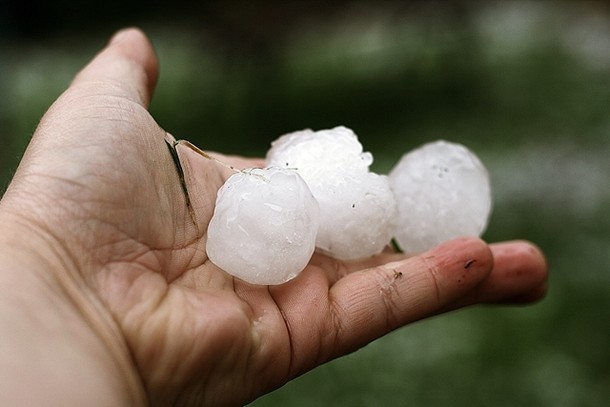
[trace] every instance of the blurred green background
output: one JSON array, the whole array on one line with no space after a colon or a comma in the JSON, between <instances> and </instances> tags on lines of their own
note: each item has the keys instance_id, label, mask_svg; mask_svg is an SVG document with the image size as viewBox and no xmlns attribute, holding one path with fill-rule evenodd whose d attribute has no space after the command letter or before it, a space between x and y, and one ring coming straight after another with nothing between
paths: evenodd
<instances>
[{"instance_id":1,"label":"blurred green background","mask_svg":"<svg viewBox=\"0 0 610 407\"><path fill-rule=\"evenodd\" d=\"M549 296L537 305L517 308L492 307L463 310L405 327L353 354L323 366L254 402L253 406L586 406L607 406L610 399L610 6L602 1L507 1L485 2L459 1L214 2L174 1L171 6L160 1L136 2L109 0L93 4L66 0L53 2L1 0L0 11L0 193L5 188L41 115L114 30L126 25L140 25L152 38L161 62L160 82L150 110L161 126L178 137L189 139L205 149L252 156L264 154L271 141L283 133L308 127L318 129L341 125L352 127L375 157L374 170L387 172L402 153L422 143L442 138L462 143L474 150L488 166L494 187L495 209L485 238L491 241L524 238L536 242L547 254L551 269Z\"/></svg>"}]
</instances>

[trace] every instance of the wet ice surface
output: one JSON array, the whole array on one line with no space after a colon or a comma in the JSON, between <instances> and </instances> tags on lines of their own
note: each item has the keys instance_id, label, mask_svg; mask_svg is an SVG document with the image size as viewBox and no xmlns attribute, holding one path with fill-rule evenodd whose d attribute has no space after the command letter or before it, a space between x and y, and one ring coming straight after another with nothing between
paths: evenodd
<instances>
[{"instance_id":1,"label":"wet ice surface","mask_svg":"<svg viewBox=\"0 0 610 407\"><path fill-rule=\"evenodd\" d=\"M308 263L315 248L315 240L319 222L319 213L318 204L303 180L295 171L287 169L271 168L246 170L237 173L230 177L218 192L214 214L208 228L207 253L211 261L226 272L250 283L263 285L283 283L295 277Z\"/></svg>"},{"instance_id":2,"label":"wet ice surface","mask_svg":"<svg viewBox=\"0 0 610 407\"><path fill-rule=\"evenodd\" d=\"M316 243L317 249L339 260L353 260L371 256L380 252L391 240L395 227L397 212L396 203L387 177L370 172L369 167L374 158L369 152L363 152L363 148L356 136L349 128L337 127L332 129L319 131L305 130L287 134L274 141L267 155L267 165L293 168L302 176L320 205L320 226Z\"/></svg>"},{"instance_id":3,"label":"wet ice surface","mask_svg":"<svg viewBox=\"0 0 610 407\"><path fill-rule=\"evenodd\" d=\"M401 249L407 253L416 253L425 251L443 242L459 236L479 236L486 228L492 205L491 190L488 172L480 161L472 152L462 145L441 140L436 142L426 144L405 154L392 170L389 176L391 185L398 203L398 222L395 238Z\"/></svg>"}]
</instances>

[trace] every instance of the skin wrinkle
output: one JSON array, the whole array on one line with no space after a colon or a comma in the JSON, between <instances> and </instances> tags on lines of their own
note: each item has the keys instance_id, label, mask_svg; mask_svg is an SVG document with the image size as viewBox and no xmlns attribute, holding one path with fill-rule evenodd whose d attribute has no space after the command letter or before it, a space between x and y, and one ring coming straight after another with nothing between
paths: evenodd
<instances>
[{"instance_id":1,"label":"skin wrinkle","mask_svg":"<svg viewBox=\"0 0 610 407\"><path fill-rule=\"evenodd\" d=\"M109 315L116 325L120 327L122 332L127 332L127 328L133 324L127 321L137 321L139 318L132 318L130 313L136 312L136 308L123 314L123 316L119 318L120 314L112 310L111 302L105 301L105 306L110 310ZM123 343L129 356L130 366L138 366L137 351L132 346L125 334L121 334L121 343ZM156 303L148 308L158 309L164 302L168 292L168 287L166 284L165 289L162 293L157 295ZM146 277L151 276L141 273L137 277L128 284L128 290L124 297L131 297L130 291L137 285L137 280ZM135 369L135 373L139 379L139 385L143 388L146 384L146 380L141 374L142 370L138 369ZM101 284L106 288L102 292L111 293L115 291L112 288L102 282ZM109 271L105 273L103 271L99 273L100 276L105 274L107 279L110 275L116 273L116 271ZM151 300L151 296L149 294L146 299ZM124 276L124 273L118 272L119 275ZM129 268L134 268L131 264ZM143 320L143 324L148 321ZM108 298L101 298L104 300Z\"/></svg>"},{"instance_id":2,"label":"skin wrinkle","mask_svg":"<svg viewBox=\"0 0 610 407\"><path fill-rule=\"evenodd\" d=\"M75 179L69 179L65 177L57 175L53 175L47 172L44 173L40 172L33 171L19 181L28 182L31 177L41 179L43 183L53 184L53 181L59 182L63 185L73 187L84 190L88 188L86 183L82 181L82 179L77 180ZM65 195L60 192L56 195L58 199L53 199L54 204L61 204L65 199ZM34 185L37 183L42 182L37 180L33 182L29 182L30 185ZM66 204L66 208L68 207Z\"/></svg>"},{"instance_id":3,"label":"skin wrinkle","mask_svg":"<svg viewBox=\"0 0 610 407\"><path fill-rule=\"evenodd\" d=\"M335 347L338 343L337 336L331 331L333 314L331 307L329 274L323 269L314 266L283 286L270 287L273 294L273 300L281 312L283 325L287 325L290 343L290 361L288 369L289 377L297 377L317 365L336 357ZM310 281L319 281L316 289L304 291L300 289L293 293L296 285L310 286ZM317 345L306 343L311 338L317 338ZM283 309L293 309L291 313L286 313ZM311 356L304 359L302 355L307 353ZM294 312L294 308L299 308L299 312ZM306 333L302 332L304 325Z\"/></svg>"},{"instance_id":4,"label":"skin wrinkle","mask_svg":"<svg viewBox=\"0 0 610 407\"><path fill-rule=\"evenodd\" d=\"M167 291L167 286L164 282L162 285L156 284L155 289L142 299L142 287L148 288L153 281L149 279L153 278L156 280L164 281L162 276L156 273L152 274L146 274L147 268L144 266L138 267L126 262L115 262L106 266L99 274L99 286L104 289L104 297L107 301L107 305L113 312L113 314L123 308L122 303L115 301L116 295L123 302L133 304L126 312L124 319L129 319L129 313L137 311L140 306L153 309L157 309L159 304L163 303L164 293L160 294L156 291L161 287L164 288L163 292ZM140 279L146 279L146 283L141 283ZM150 304L150 301L154 301L158 304ZM136 292L134 287L138 287ZM137 301L133 300L135 298L139 299Z\"/></svg>"},{"instance_id":5,"label":"skin wrinkle","mask_svg":"<svg viewBox=\"0 0 610 407\"><path fill-rule=\"evenodd\" d=\"M165 263L163 269L166 270L163 274L167 280L168 284L178 283L183 284L187 282L183 279L187 276L193 273L197 273L197 269L205 267L208 261L205 251L200 249L200 245L195 241L193 242L184 242L185 246L172 249L168 249L171 255ZM160 249L155 249L155 253L160 253ZM176 273L175 270L180 270L180 273ZM183 268L177 265L181 265L184 264Z\"/></svg>"},{"instance_id":6,"label":"skin wrinkle","mask_svg":"<svg viewBox=\"0 0 610 407\"><path fill-rule=\"evenodd\" d=\"M132 316L135 314L145 313L151 310L159 310L165 302L169 294L170 286L166 284L156 285L155 296L150 295L153 291L149 290L146 296L146 302L139 301L135 301L134 304L139 306L134 306L125 312L119 323L126 328L132 325L127 321L136 321L139 319ZM127 292L123 295L127 298L142 296L142 289L137 286L140 279L151 279L150 275L139 273L128 285ZM150 321L143 320L136 330L139 331L143 325ZM139 288L138 291L134 293L135 287ZM163 290L159 290L162 286Z\"/></svg>"},{"instance_id":7,"label":"skin wrinkle","mask_svg":"<svg viewBox=\"0 0 610 407\"><path fill-rule=\"evenodd\" d=\"M320 336L323 340L320 341L320 351L326 348L329 350L320 356L317 363L320 364L324 363L338 356L337 346L339 343L339 339L343 333L342 328L338 319L337 311L335 307L336 301L332 297L332 282L326 294L326 317L324 323L320 332Z\"/></svg>"},{"instance_id":8,"label":"skin wrinkle","mask_svg":"<svg viewBox=\"0 0 610 407\"><path fill-rule=\"evenodd\" d=\"M32 220L28 220L22 217L18 217L22 224L34 231L36 237L46 243L46 247L50 250L54 260L60 265L60 269L63 273L56 273L59 281L77 281L79 262L73 252L64 247L61 242L61 238L51 225L47 224L43 224L44 218L36 221Z\"/></svg>"},{"instance_id":9,"label":"skin wrinkle","mask_svg":"<svg viewBox=\"0 0 610 407\"><path fill-rule=\"evenodd\" d=\"M133 262L144 267L145 269L158 272L161 268L159 257L156 253L159 249L152 249L142 242L134 238L115 224L95 217L94 214L85 214L76 219L80 225L90 223L94 226L88 230L93 234L108 236L103 243L91 248L85 247L84 243L81 243L81 250L91 249L89 251L92 255L92 264L90 267L96 268L107 264L111 266L115 263L128 262ZM145 256L150 253L157 259L157 268L151 267L137 261L138 258ZM74 239L82 242L86 241L83 239ZM165 251L171 248L160 249L160 250ZM108 227L103 231L101 227ZM124 248L117 252L117 248ZM103 268L99 271L103 272Z\"/></svg>"},{"instance_id":10,"label":"skin wrinkle","mask_svg":"<svg viewBox=\"0 0 610 407\"><path fill-rule=\"evenodd\" d=\"M171 252L170 260L166 264L185 264L183 273L174 276L171 270L167 267L164 268L168 271L165 273L168 283L178 282L183 281L184 276L197 269L206 265L209 261L205 250L205 243L206 239L199 237L197 233L191 233L189 226L193 225L185 211L183 221L185 225L183 235L180 239L177 239L176 233L172 234L172 240L168 248L150 247L150 249L156 252L168 250ZM174 222L179 223L180 221L174 219ZM179 267L172 267L178 270Z\"/></svg>"},{"instance_id":11,"label":"skin wrinkle","mask_svg":"<svg viewBox=\"0 0 610 407\"><path fill-rule=\"evenodd\" d=\"M251 341L251 350L248 358L246 363L249 363L253 360L257 358L261 351L262 347L262 341L260 329L261 321L264 315L256 316L257 315L251 303L244 300L234 288L235 293L239 297L243 304L247 306L250 314L251 326L250 332L252 340ZM234 287L236 285L233 283ZM244 375L246 374L244 370ZM263 314L265 313L263 310Z\"/></svg>"},{"instance_id":12,"label":"skin wrinkle","mask_svg":"<svg viewBox=\"0 0 610 407\"><path fill-rule=\"evenodd\" d=\"M264 288L264 293L263 295L260 287L244 283L242 284L235 284L235 294L248 308L251 321L251 326L250 333L252 340L250 351L245 365L258 366L257 370L250 376L258 378L262 377L278 363L277 359L280 353L284 353L273 347L272 344L264 340L271 329L275 329L274 318L279 315L282 319L283 333L289 335L287 330L285 321L280 313L280 308L271 295L269 286ZM264 302L265 306L254 307L253 299L262 296L271 299L271 303ZM273 384L273 380L266 380L262 386L270 391L276 388ZM247 376L252 369L244 369L242 382L248 383ZM255 397L254 389L249 397L252 401ZM272 358L267 357L270 351L276 355ZM269 360L265 363L260 362L265 360ZM289 374L287 370L284 374ZM231 280L236 281L233 277Z\"/></svg>"},{"instance_id":13,"label":"skin wrinkle","mask_svg":"<svg viewBox=\"0 0 610 407\"><path fill-rule=\"evenodd\" d=\"M221 278L216 278L220 275L217 273L203 272L203 270L209 269L209 265L214 265L207 259L202 263L204 264L191 266L192 262L189 262L181 276L179 276L174 280L167 282L170 284L175 284L194 289L200 289L211 288L221 290L231 290L234 286L233 278L228 278L226 274L221 275Z\"/></svg>"},{"instance_id":14,"label":"skin wrinkle","mask_svg":"<svg viewBox=\"0 0 610 407\"><path fill-rule=\"evenodd\" d=\"M325 270L326 275L328 276L329 282L331 286L342 277L346 276L349 272L347 265L343 262L337 260L317 251L313 255L309 263L316 266L321 270Z\"/></svg>"},{"instance_id":15,"label":"skin wrinkle","mask_svg":"<svg viewBox=\"0 0 610 407\"><path fill-rule=\"evenodd\" d=\"M334 332L334 337L331 342L333 346L331 348L330 355L339 355L342 353L337 350L340 346L340 339L345 335L344 330L344 326L341 321L345 320L346 311L340 306L336 298L333 294L333 290L329 290L328 301L329 299L329 312L330 318L329 329L331 333Z\"/></svg>"},{"instance_id":16,"label":"skin wrinkle","mask_svg":"<svg viewBox=\"0 0 610 407\"><path fill-rule=\"evenodd\" d=\"M385 329L388 330L397 325L400 320L397 316L395 311L401 308L394 298L396 296L400 297L400 291L396 289L397 282L394 269L378 268L372 269L376 274L377 283L379 284L380 288L381 299L383 303L385 325Z\"/></svg>"},{"instance_id":17,"label":"skin wrinkle","mask_svg":"<svg viewBox=\"0 0 610 407\"><path fill-rule=\"evenodd\" d=\"M80 121L84 117L93 119L94 122L117 122L130 125L133 123L133 118L147 111L134 100L130 99L123 95L117 95L113 88L107 84L100 83L99 87L93 86L95 92L89 92L89 87L92 84L81 84L70 92L62 94L54 106L51 107L52 116L44 119L41 123L40 131L49 128L54 128L53 132L57 134L57 125L63 123L71 125ZM68 104L76 106L68 113L61 110L61 104ZM87 137L82 140L92 141L97 139L95 138ZM67 126L65 130L74 131L73 126ZM69 146L79 146L71 140ZM119 113L119 118L113 115L114 112ZM51 143L61 139L52 138ZM56 110L63 113L55 114Z\"/></svg>"},{"instance_id":18,"label":"skin wrinkle","mask_svg":"<svg viewBox=\"0 0 610 407\"><path fill-rule=\"evenodd\" d=\"M441 307L442 302L441 291L438 283L437 276L439 273L439 267L436 259L434 256L430 256L418 255L417 257L423 264L427 273L431 280L435 292L436 304L435 308Z\"/></svg>"},{"instance_id":19,"label":"skin wrinkle","mask_svg":"<svg viewBox=\"0 0 610 407\"><path fill-rule=\"evenodd\" d=\"M295 377L294 364L296 357L294 339L294 334L285 309L289 307L281 307L273 293L270 286L267 286L267 291L275 306L278 310L281 316L283 324L288 340L289 355L289 359L286 370L287 372L287 377Z\"/></svg>"},{"instance_id":20,"label":"skin wrinkle","mask_svg":"<svg viewBox=\"0 0 610 407\"><path fill-rule=\"evenodd\" d=\"M160 320L168 319L168 315L164 312L160 314L150 310L162 310L170 295L170 286L163 284L163 290L156 289L154 298L147 294L147 303L140 303L138 307L134 307L125 313L122 317L121 324L127 336L132 338L126 342L138 343L136 336L141 336L145 338L152 337L151 333L157 329L157 326L163 325ZM139 367L138 371L146 371L146 365L152 363L159 365L166 363L161 357L161 354L167 356L163 350L168 342L167 335L171 332L178 332L168 323L168 329L164 331L164 336L154 341L141 341L139 348L131 348L131 351L134 356L134 365ZM149 390L155 388L158 380L160 383L165 376L164 369L156 369L158 378L154 374L144 379L144 383ZM150 275L140 274L136 280L150 277ZM131 292L133 287L138 284L131 284L127 296L132 296ZM148 315L154 315L154 318L148 318L142 319L140 315ZM141 296L141 292L135 292L133 296ZM146 354L147 358L142 358L141 354Z\"/></svg>"},{"instance_id":21,"label":"skin wrinkle","mask_svg":"<svg viewBox=\"0 0 610 407\"><path fill-rule=\"evenodd\" d=\"M78 102L83 98L88 98L107 97L119 99L123 101L128 101L143 108L143 101L148 101L148 98L143 98L141 93L137 91L138 99L131 96L135 93L132 91L126 92L125 89L126 85L133 89L137 89L137 87L132 87L125 83L110 77L99 78L95 79L88 79L85 81L80 81L77 76L75 82L78 84L72 85L73 93L69 94ZM92 93L91 89L95 90Z\"/></svg>"},{"instance_id":22,"label":"skin wrinkle","mask_svg":"<svg viewBox=\"0 0 610 407\"><path fill-rule=\"evenodd\" d=\"M100 219L93 213L89 213L81 217L84 222L95 217L95 225L94 232L98 234L102 233L107 236L114 236L110 239L107 239L103 245L99 245L90 253L97 253L97 262L101 265L108 261L112 262L116 260L107 256L113 255L120 261L131 261L138 263L137 258L151 254L157 261L156 267L140 264L150 271L159 272L167 268L162 266L161 260L163 252L171 252L180 248L174 249L171 243L160 246L151 246L130 235L127 231L121 228L122 225L117 225L111 222ZM99 226L109 226L108 230L102 232ZM116 252L116 248L124 247L120 252ZM82 206L83 210L86 207Z\"/></svg>"},{"instance_id":23,"label":"skin wrinkle","mask_svg":"<svg viewBox=\"0 0 610 407\"><path fill-rule=\"evenodd\" d=\"M366 326L370 321L365 318L363 320L363 315L355 314L353 310L346 307L348 305L354 306L357 303L369 300L365 298L363 299L359 292L351 292L350 298L343 297L343 298L337 296L337 290L334 284L329 291L329 300L331 309L335 316L338 326L336 329L336 335L337 339L333 348L342 350L339 352L333 349L331 354L335 357L354 351L362 345L351 343L347 345L349 337L354 332L360 330L364 331ZM373 309L375 304L370 301L370 306L365 309L358 307L361 312L365 310L369 311ZM357 273L369 273L368 269ZM362 291L366 291L366 287L362 287ZM340 292L344 295L346 293Z\"/></svg>"},{"instance_id":24,"label":"skin wrinkle","mask_svg":"<svg viewBox=\"0 0 610 407\"><path fill-rule=\"evenodd\" d=\"M220 321L216 318L205 322L206 326L219 325L223 326L223 335L216 335L215 343L221 348L228 342L232 342L236 345L230 348L230 354L217 352L212 352L213 358L207 359L204 365L194 366L192 371L187 371L186 375L192 377L188 382L187 386L195 388L202 383L202 376L204 383L210 383L210 386L226 388L226 391L232 391L235 383L235 378L228 374L236 368L246 371L245 367L247 363L248 358L239 356L243 354L250 355L252 352L247 341L241 338L235 338L234 334L228 326L236 325L230 321ZM236 323L246 322L251 325L252 318L244 307L241 307L241 312L227 314ZM202 370L209 370L214 372L220 379L213 380L203 376ZM185 347L191 352L198 348L193 344ZM218 405L217 400L208 400L209 405ZM182 356L182 359L189 360L189 353ZM168 344L172 339L171 334L165 334L170 336L166 341ZM178 328L166 331L185 331ZM199 299L194 303L196 309L201 307L197 305ZM187 300L191 299L196 297L185 296ZM210 336L206 332L203 336ZM190 325L185 329L191 329ZM215 331L211 327L209 331ZM224 292L220 294L224 296ZM234 341L237 339L239 343Z\"/></svg>"},{"instance_id":25,"label":"skin wrinkle","mask_svg":"<svg viewBox=\"0 0 610 407\"><path fill-rule=\"evenodd\" d=\"M307 313L321 314L325 316L314 320L314 324L311 329L316 331L318 339L317 346L313 347L315 354L312 354L308 363L304 364L300 371L292 373L299 375L309 370L315 366L323 363L332 358L334 346L329 346L329 344L333 344L337 342L336 335L332 335L332 331L328 328L333 326L329 322L328 316L332 317L332 312L329 306L324 306L324 304L329 304L330 290L325 291L320 291L310 305L316 308L316 312L311 311ZM326 276L324 270L316 270L318 273ZM321 311L317 311L320 307L324 309ZM330 349L325 352L324 349ZM308 317L304 316L305 320Z\"/></svg>"},{"instance_id":26,"label":"skin wrinkle","mask_svg":"<svg viewBox=\"0 0 610 407\"><path fill-rule=\"evenodd\" d=\"M247 392L249 393L252 392L251 385L251 379L248 379L248 375L249 369L250 356L254 353L252 349L253 347L253 343L249 342L246 349L241 352L249 356L240 358L238 357L232 358L238 362L234 364L225 364L225 382L227 391L231 391L234 389L235 377L231 375L234 370L234 367L237 366L238 370L242 372L241 376L237 383L242 384L244 388L248 388ZM250 322L253 320L250 318Z\"/></svg>"}]
</instances>

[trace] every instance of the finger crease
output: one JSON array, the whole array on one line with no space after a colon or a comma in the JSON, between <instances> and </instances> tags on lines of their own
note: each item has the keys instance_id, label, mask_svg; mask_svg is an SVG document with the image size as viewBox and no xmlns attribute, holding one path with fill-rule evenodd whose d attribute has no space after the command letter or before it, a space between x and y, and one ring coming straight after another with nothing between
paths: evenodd
<instances>
[{"instance_id":1,"label":"finger crease","mask_svg":"<svg viewBox=\"0 0 610 407\"><path fill-rule=\"evenodd\" d=\"M420 258L430 279L431 279L432 284L435 294L437 308L441 306L441 292L437 276L439 274L439 270L438 265L434 258L435 257L430 257L420 256Z\"/></svg>"}]
</instances>

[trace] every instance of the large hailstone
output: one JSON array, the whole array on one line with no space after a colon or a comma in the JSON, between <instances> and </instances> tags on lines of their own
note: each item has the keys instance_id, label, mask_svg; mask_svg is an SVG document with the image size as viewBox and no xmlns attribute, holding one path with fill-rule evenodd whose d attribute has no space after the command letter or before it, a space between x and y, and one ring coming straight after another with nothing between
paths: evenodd
<instances>
[{"instance_id":1,"label":"large hailstone","mask_svg":"<svg viewBox=\"0 0 610 407\"><path fill-rule=\"evenodd\" d=\"M395 199L386 176L374 174L368 170L373 158L371 154L364 151L354 132L344 127L337 127L333 129L317 131L305 130L284 135L272 143L272 147L267 154L267 165L295 168L306 182L320 205L320 225L316 245L319 250L339 260L355 260L379 253L391 240L395 227L397 211Z\"/></svg>"},{"instance_id":2,"label":"large hailstone","mask_svg":"<svg viewBox=\"0 0 610 407\"><path fill-rule=\"evenodd\" d=\"M331 129L315 131L307 129L286 134L273 141L271 147L267 153L266 159L268 165L290 168L296 168L305 180L323 180L338 173L349 171L354 175L368 172L374 158L371 153L363 151L363 147L356 135L351 129L341 126Z\"/></svg>"},{"instance_id":3,"label":"large hailstone","mask_svg":"<svg viewBox=\"0 0 610 407\"><path fill-rule=\"evenodd\" d=\"M275 168L245 170L232 175L218 191L214 213L209 225L206 250L210 260L219 267L230 274L250 283L263 285L280 284L292 279L305 268L315 249L315 241L319 223L319 212L318 203L301 177L294 170Z\"/></svg>"},{"instance_id":4,"label":"large hailstone","mask_svg":"<svg viewBox=\"0 0 610 407\"><path fill-rule=\"evenodd\" d=\"M320 205L320 229L317 236L316 245L321 252L340 260L354 260L370 256L379 253L391 241L395 227L395 223L397 216L397 209L395 199L386 176L370 172L355 177L345 176L336 182L329 182L312 190Z\"/></svg>"},{"instance_id":5,"label":"large hailstone","mask_svg":"<svg viewBox=\"0 0 610 407\"><path fill-rule=\"evenodd\" d=\"M488 172L476 155L462 145L441 140L436 142L426 144L405 154L389 174L390 182L398 203L398 223L394 239L405 253L415 253L422 252L452 238L463 236L480 236L486 228L492 205L491 188Z\"/></svg>"}]
</instances>

